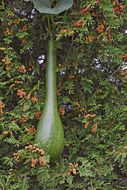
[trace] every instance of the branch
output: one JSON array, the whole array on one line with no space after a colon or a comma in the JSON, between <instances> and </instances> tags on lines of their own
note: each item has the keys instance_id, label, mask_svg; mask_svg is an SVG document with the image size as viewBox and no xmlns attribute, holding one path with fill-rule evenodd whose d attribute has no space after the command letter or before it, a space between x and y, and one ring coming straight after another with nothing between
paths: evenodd
<instances>
[{"instance_id":1,"label":"branch","mask_svg":"<svg viewBox=\"0 0 127 190\"><path fill-rule=\"evenodd\" d=\"M114 74L119 71L123 63L121 63L117 69L109 76L112 77L113 77Z\"/></svg>"}]
</instances>

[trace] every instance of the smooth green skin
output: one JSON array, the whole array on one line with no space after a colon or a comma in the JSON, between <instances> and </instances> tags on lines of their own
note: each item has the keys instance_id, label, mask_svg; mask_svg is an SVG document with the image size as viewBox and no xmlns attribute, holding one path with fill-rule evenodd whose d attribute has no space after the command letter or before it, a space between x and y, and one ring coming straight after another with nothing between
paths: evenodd
<instances>
[{"instance_id":1,"label":"smooth green skin","mask_svg":"<svg viewBox=\"0 0 127 190\"><path fill-rule=\"evenodd\" d=\"M63 128L60 117L59 116L57 106L56 86L56 50L54 42L55 41L51 39L48 43L48 52L46 68L46 97L44 107L39 123L37 127L37 132L35 138L35 143L38 144L39 147L42 148L50 155L51 161L54 161L58 159L62 153L63 152L64 142L64 135Z\"/></svg>"}]
</instances>

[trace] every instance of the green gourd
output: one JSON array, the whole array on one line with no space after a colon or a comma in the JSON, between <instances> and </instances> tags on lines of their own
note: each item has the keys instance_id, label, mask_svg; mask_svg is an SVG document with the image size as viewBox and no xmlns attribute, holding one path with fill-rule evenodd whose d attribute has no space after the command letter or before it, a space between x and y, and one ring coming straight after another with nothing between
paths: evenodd
<instances>
[{"instance_id":1,"label":"green gourd","mask_svg":"<svg viewBox=\"0 0 127 190\"><path fill-rule=\"evenodd\" d=\"M48 52L46 70L46 96L44 108L38 125L37 128L37 132L35 138L35 143L37 144L47 152L50 156L52 161L54 161L59 158L63 150L64 144L64 136L62 124L58 113L57 107L56 86L56 50L53 38L53 34L55 34L54 29L55 25L53 17L54 13L56 15L72 7L73 3L73 0L43 0L24 0L33 2L34 6L34 8L38 10L41 13L45 13L47 18L48 24L48 25L47 29L49 33L50 39L48 43ZM51 22L52 24L49 23Z\"/></svg>"},{"instance_id":2,"label":"green gourd","mask_svg":"<svg viewBox=\"0 0 127 190\"><path fill-rule=\"evenodd\" d=\"M60 156L63 150L64 144L64 135L62 123L60 118L59 115L57 107L56 85L56 50L54 41L51 37L48 42L48 51L46 67L46 97L43 111L39 122L37 128L37 132L35 138L35 143L38 144L39 147L42 148L50 155L51 161L53 161L57 160Z\"/></svg>"}]
</instances>

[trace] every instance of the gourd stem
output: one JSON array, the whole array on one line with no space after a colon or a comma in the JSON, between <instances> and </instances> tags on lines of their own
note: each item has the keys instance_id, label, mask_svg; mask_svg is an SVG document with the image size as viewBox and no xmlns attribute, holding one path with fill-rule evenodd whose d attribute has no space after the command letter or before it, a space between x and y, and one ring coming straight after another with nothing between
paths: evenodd
<instances>
[{"instance_id":1,"label":"gourd stem","mask_svg":"<svg viewBox=\"0 0 127 190\"><path fill-rule=\"evenodd\" d=\"M53 26L55 26L53 15L51 15L51 21Z\"/></svg>"},{"instance_id":2,"label":"gourd stem","mask_svg":"<svg viewBox=\"0 0 127 190\"><path fill-rule=\"evenodd\" d=\"M54 20L53 15L47 15L48 31L50 38L51 39L53 39L55 28L55 24Z\"/></svg>"},{"instance_id":3,"label":"gourd stem","mask_svg":"<svg viewBox=\"0 0 127 190\"><path fill-rule=\"evenodd\" d=\"M55 25L54 19L52 14L51 17L50 16L52 25L52 26L53 31L54 33Z\"/></svg>"},{"instance_id":4,"label":"gourd stem","mask_svg":"<svg viewBox=\"0 0 127 190\"><path fill-rule=\"evenodd\" d=\"M48 32L50 36L51 39L52 37L52 32L50 22L50 17L51 16L47 15L47 19L48 27Z\"/></svg>"}]
</instances>

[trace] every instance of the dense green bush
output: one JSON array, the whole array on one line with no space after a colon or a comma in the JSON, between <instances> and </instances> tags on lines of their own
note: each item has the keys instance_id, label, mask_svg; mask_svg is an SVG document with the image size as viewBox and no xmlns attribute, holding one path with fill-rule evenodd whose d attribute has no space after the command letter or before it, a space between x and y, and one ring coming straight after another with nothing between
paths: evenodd
<instances>
[{"instance_id":1,"label":"dense green bush","mask_svg":"<svg viewBox=\"0 0 127 190\"><path fill-rule=\"evenodd\" d=\"M65 145L61 160L51 165L49 155L37 147L33 145L37 124L44 105L45 89L45 82L46 52L48 36L45 17L33 9L33 5L29 2L10 0L3 0L0 6L0 107L0 188L3 190L59 190L69 189L94 190L115 190L126 189L127 185L126 179L127 175L127 125L126 121L127 115L127 72L125 63L127 59L127 34L125 33L127 18L127 13L125 8L127 4L126 0L118 1L103 0L99 2L95 0L91 1L76 0L72 8L58 16L54 16L56 27L57 63L57 86L58 106L65 133Z\"/></svg>"}]
</instances>

